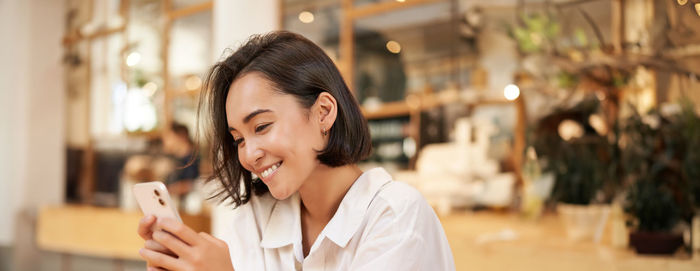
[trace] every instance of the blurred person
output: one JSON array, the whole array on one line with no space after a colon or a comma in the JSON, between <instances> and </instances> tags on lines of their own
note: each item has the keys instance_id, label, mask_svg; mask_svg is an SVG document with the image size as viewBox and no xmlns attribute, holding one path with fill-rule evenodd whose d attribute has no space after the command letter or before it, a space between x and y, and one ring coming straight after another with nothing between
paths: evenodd
<instances>
[{"instance_id":1,"label":"blurred person","mask_svg":"<svg viewBox=\"0 0 700 271\"><path fill-rule=\"evenodd\" d=\"M199 175L199 168L200 160L195 150L195 146L190 136L188 128L184 125L174 121L169 128L164 131L161 137L164 152L172 157L175 163L175 168L168 176L165 182L170 193L176 198L181 200L185 195L191 191L195 180Z\"/></svg>"},{"instance_id":2,"label":"blurred person","mask_svg":"<svg viewBox=\"0 0 700 271\"><path fill-rule=\"evenodd\" d=\"M140 220L137 233L146 241L139 253L146 260L150 270L386 270L455 270L450 248L440 222L432 209L418 192L406 184L394 180L382 167L363 172L356 164L371 153L371 142L366 119L331 59L317 45L297 34L281 31L252 37L234 53L212 67L203 90L200 108L205 108L211 129L213 175L208 179L220 185L216 195L235 206L230 214L233 222L220 240L206 233L198 233L180 222L148 216Z\"/></svg>"}]
</instances>

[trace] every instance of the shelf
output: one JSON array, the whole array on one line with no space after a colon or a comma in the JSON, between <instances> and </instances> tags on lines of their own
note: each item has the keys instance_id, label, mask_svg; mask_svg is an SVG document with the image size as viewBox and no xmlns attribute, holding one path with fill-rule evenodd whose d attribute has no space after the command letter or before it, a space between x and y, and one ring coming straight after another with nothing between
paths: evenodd
<instances>
[{"instance_id":1,"label":"shelf","mask_svg":"<svg viewBox=\"0 0 700 271\"><path fill-rule=\"evenodd\" d=\"M395 102L390 102L382 104L381 106L375 109L368 109L362 106L362 112L366 119L370 120L373 119L379 119L397 117L406 116L410 116L411 109L409 105L404 101L399 101Z\"/></svg>"},{"instance_id":2,"label":"shelf","mask_svg":"<svg viewBox=\"0 0 700 271\"><path fill-rule=\"evenodd\" d=\"M383 2L374 4L370 4L354 8L349 12L348 17L355 19L377 15L386 13L417 6L434 3L445 2L447 1L443 0L414 0L409 2Z\"/></svg>"},{"instance_id":3,"label":"shelf","mask_svg":"<svg viewBox=\"0 0 700 271\"><path fill-rule=\"evenodd\" d=\"M493 98L473 98L467 99L463 97L457 92L448 93L442 92L438 94L414 95L409 95L405 100L385 103L375 109L369 109L362 107L362 112L366 119L371 120L406 116L410 116L414 112L420 112L437 107L449 104L461 103L467 106L489 105L500 104L509 104L513 102L505 99Z\"/></svg>"},{"instance_id":4,"label":"shelf","mask_svg":"<svg viewBox=\"0 0 700 271\"><path fill-rule=\"evenodd\" d=\"M387 143L402 142L408 137L373 137L371 141L374 143Z\"/></svg>"}]
</instances>

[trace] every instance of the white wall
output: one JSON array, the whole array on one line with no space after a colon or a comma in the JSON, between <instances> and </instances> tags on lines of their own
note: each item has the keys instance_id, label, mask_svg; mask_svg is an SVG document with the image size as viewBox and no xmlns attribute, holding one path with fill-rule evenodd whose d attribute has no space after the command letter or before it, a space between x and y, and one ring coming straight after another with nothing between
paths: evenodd
<instances>
[{"instance_id":1,"label":"white wall","mask_svg":"<svg viewBox=\"0 0 700 271\"><path fill-rule=\"evenodd\" d=\"M264 33L281 28L278 24L279 12L278 0L258 0L254 1L244 0L215 0L213 11L213 42L212 63L221 60L225 49L229 48L235 50L253 34ZM226 231L226 228L233 226L233 222L227 214L231 209L231 207L222 205L217 207L212 216L212 231L213 235L221 238ZM230 54L233 51L226 51Z\"/></svg>"},{"instance_id":2,"label":"white wall","mask_svg":"<svg viewBox=\"0 0 700 271\"><path fill-rule=\"evenodd\" d=\"M64 24L64 2L51 0L1 0L0 5L0 36L3 40L0 44L0 122L0 246L12 245L16 214L22 210L36 211L37 207L46 204L57 204L62 202L64 193L65 121L64 113L65 93L61 61L62 53L61 41Z\"/></svg>"},{"instance_id":3,"label":"white wall","mask_svg":"<svg viewBox=\"0 0 700 271\"><path fill-rule=\"evenodd\" d=\"M280 28L278 21L279 15L279 8L277 0L258 0L254 1L244 0L214 0L213 24L214 32L213 60L219 60L225 48L236 49L243 42L247 40L250 35L272 31Z\"/></svg>"}]
</instances>

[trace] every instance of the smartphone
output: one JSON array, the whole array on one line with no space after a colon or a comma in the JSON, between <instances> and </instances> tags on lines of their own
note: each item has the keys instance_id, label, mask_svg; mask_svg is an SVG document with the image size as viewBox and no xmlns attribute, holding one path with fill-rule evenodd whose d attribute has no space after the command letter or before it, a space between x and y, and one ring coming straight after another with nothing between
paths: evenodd
<instances>
[{"instance_id":1,"label":"smartphone","mask_svg":"<svg viewBox=\"0 0 700 271\"><path fill-rule=\"evenodd\" d=\"M138 203L144 215L154 215L157 219L170 218L182 222L176 207L171 199L168 191L166 187L162 182L154 181L155 182L138 183L133 186L133 192Z\"/></svg>"}]
</instances>

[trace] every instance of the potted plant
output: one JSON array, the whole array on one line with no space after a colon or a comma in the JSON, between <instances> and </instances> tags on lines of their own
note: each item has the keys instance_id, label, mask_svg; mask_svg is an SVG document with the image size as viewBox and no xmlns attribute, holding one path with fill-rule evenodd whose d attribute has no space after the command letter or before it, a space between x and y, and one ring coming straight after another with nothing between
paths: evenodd
<instances>
[{"instance_id":1,"label":"potted plant","mask_svg":"<svg viewBox=\"0 0 700 271\"><path fill-rule=\"evenodd\" d=\"M635 230L630 233L629 241L631 246L640 254L671 254L677 250L683 243L682 234L671 231L680 220L680 209L674 198L672 190L665 185L652 177L648 177L634 183L630 189L625 210L633 219L630 224Z\"/></svg>"},{"instance_id":2,"label":"potted plant","mask_svg":"<svg viewBox=\"0 0 700 271\"><path fill-rule=\"evenodd\" d=\"M683 243L682 233L674 230L680 221L690 222L697 206L697 172L700 131L700 122L691 104L684 104L680 112L666 115L654 110L645 116L635 113L625 121L622 144L624 169L630 185L625 203L625 212L629 215L628 224L632 230L630 234L630 246L634 247L639 254L670 254L676 251Z\"/></svg>"},{"instance_id":3,"label":"potted plant","mask_svg":"<svg viewBox=\"0 0 700 271\"><path fill-rule=\"evenodd\" d=\"M616 194L619 179L618 153L616 132L610 135L591 124L600 111L600 104L597 98L590 96L571 108L559 108L538 122L534 132L534 145L538 152L545 161L543 170L555 174L555 183L550 198L551 204L556 204L556 209L565 228L568 237L574 240L592 239L599 241L611 209L609 204Z\"/></svg>"}]
</instances>

